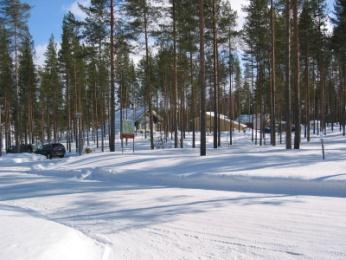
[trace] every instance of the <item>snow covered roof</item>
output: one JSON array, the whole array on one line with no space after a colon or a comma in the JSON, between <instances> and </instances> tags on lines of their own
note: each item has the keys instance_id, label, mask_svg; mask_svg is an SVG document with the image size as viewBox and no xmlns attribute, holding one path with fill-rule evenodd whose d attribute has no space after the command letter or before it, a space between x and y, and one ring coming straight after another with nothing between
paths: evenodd
<instances>
[{"instance_id":1,"label":"snow covered roof","mask_svg":"<svg viewBox=\"0 0 346 260\"><path fill-rule=\"evenodd\" d=\"M221 119L225 120L229 120L229 119L226 115L220 114L218 114L218 117ZM214 112L210 111L207 111L206 114L208 116L214 117Z\"/></svg>"},{"instance_id":2,"label":"snow covered roof","mask_svg":"<svg viewBox=\"0 0 346 260\"><path fill-rule=\"evenodd\" d=\"M148 116L148 111L145 110L144 107L136 107L135 110L131 108L124 108L122 109L123 115L123 120L128 120L126 121L132 122L133 125L137 122L145 120L145 115ZM115 113L115 125L116 130L119 130L120 128L120 115L121 117L120 109L117 109ZM158 114L157 112L153 110L153 116L157 118L158 118L159 121L163 119Z\"/></svg>"},{"instance_id":3,"label":"snow covered roof","mask_svg":"<svg viewBox=\"0 0 346 260\"><path fill-rule=\"evenodd\" d=\"M145 111L144 107L137 107L139 108L135 108L135 110L131 108L124 108L122 109L123 115L123 119L127 118L127 120L134 121L132 120L136 121L138 120L144 115ZM120 122L120 109L115 112L115 120L116 122Z\"/></svg>"},{"instance_id":4,"label":"snow covered roof","mask_svg":"<svg viewBox=\"0 0 346 260\"><path fill-rule=\"evenodd\" d=\"M234 120L230 120L228 116L222 114L218 114L218 118L227 122L232 122L233 125L236 125L241 124L239 125L245 128L247 127L247 126ZM208 118L208 116L210 117L214 117L214 112L210 111L207 111L206 114Z\"/></svg>"}]
</instances>

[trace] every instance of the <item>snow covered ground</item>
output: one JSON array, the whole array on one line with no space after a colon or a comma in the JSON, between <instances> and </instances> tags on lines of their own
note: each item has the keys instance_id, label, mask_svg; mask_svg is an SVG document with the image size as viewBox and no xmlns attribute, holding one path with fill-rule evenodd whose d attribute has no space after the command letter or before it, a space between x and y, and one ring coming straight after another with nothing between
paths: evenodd
<instances>
[{"instance_id":1,"label":"snow covered ground","mask_svg":"<svg viewBox=\"0 0 346 260\"><path fill-rule=\"evenodd\" d=\"M207 158L200 158L198 149L170 149L149 151L147 142L140 139L136 145L138 150L133 155L129 148L125 153L96 153L80 156L71 155L63 159L46 160L43 156L25 154L19 155L8 155L0 159L0 260L33 259L84 259L268 259L346 259L346 138L332 133L325 137L326 149L326 160L322 161L319 138L315 137L310 144L304 144L301 151L287 151L282 147L259 147L251 144L249 134L238 133L232 147L227 146L225 137L222 149L215 150L209 149Z\"/></svg>"}]
</instances>

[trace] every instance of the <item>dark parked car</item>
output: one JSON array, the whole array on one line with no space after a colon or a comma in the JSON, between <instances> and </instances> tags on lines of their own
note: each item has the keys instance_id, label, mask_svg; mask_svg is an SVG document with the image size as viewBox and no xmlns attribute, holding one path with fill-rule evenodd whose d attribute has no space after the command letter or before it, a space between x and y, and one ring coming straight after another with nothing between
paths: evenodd
<instances>
[{"instance_id":1,"label":"dark parked car","mask_svg":"<svg viewBox=\"0 0 346 260\"><path fill-rule=\"evenodd\" d=\"M263 131L265 132L263 133L269 133L267 134L271 133L271 128L269 127L265 127Z\"/></svg>"},{"instance_id":2,"label":"dark parked car","mask_svg":"<svg viewBox=\"0 0 346 260\"><path fill-rule=\"evenodd\" d=\"M53 143L51 144L46 144L36 150L35 153L44 155L45 156L49 159L53 158L54 157L58 157L63 158L65 155L66 150L65 149L64 145L63 145L60 143Z\"/></svg>"},{"instance_id":3,"label":"dark parked car","mask_svg":"<svg viewBox=\"0 0 346 260\"><path fill-rule=\"evenodd\" d=\"M17 146L14 145L9 147L6 151L8 153L33 153L34 149L34 146L31 144L21 144L20 146L19 144L19 149L18 151Z\"/></svg>"}]
</instances>

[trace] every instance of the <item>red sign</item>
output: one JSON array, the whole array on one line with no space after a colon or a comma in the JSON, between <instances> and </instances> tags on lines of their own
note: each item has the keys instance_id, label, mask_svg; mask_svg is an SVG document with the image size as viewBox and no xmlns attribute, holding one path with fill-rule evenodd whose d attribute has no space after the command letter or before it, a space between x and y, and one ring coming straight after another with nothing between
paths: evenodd
<instances>
[{"instance_id":1,"label":"red sign","mask_svg":"<svg viewBox=\"0 0 346 260\"><path fill-rule=\"evenodd\" d=\"M134 139L135 137L136 136L132 133L122 133L121 135L121 139Z\"/></svg>"}]
</instances>

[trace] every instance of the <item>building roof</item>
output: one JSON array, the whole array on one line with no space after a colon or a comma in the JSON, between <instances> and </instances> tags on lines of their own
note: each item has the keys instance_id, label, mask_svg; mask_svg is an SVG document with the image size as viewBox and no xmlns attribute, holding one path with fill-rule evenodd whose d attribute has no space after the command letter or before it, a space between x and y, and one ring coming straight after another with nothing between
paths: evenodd
<instances>
[{"instance_id":1,"label":"building roof","mask_svg":"<svg viewBox=\"0 0 346 260\"><path fill-rule=\"evenodd\" d=\"M234 120L230 120L228 116L222 114L218 114L218 118L227 122L232 122L233 125L236 125L241 124L239 125L245 128L248 126L245 125L241 123L243 122L238 123L240 122ZM207 115L205 116L214 117L214 112L210 111L207 111L206 114Z\"/></svg>"}]
</instances>

